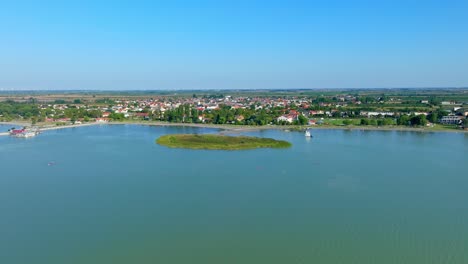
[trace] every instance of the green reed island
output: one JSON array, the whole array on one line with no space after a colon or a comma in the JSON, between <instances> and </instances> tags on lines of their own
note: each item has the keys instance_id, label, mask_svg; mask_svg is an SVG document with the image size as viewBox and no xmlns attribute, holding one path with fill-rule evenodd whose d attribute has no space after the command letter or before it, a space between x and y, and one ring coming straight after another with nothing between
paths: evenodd
<instances>
[{"instance_id":1,"label":"green reed island","mask_svg":"<svg viewBox=\"0 0 468 264\"><path fill-rule=\"evenodd\" d=\"M243 136L231 136L208 134L170 134L162 136L156 140L156 143L160 145L172 148L204 149L215 150L238 150L262 148L287 148L292 146L290 142L268 138L264 138Z\"/></svg>"}]
</instances>

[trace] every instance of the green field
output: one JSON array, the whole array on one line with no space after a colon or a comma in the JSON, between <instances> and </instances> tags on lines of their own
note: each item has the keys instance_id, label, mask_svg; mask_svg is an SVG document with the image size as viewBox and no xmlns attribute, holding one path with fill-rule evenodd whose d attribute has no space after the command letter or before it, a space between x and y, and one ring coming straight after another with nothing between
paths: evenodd
<instances>
[{"instance_id":1,"label":"green field","mask_svg":"<svg viewBox=\"0 0 468 264\"><path fill-rule=\"evenodd\" d=\"M172 148L206 149L213 150L237 150L263 148L287 148L291 146L291 143L284 141L267 138L240 136L230 136L206 134L201 135L199 134L171 134L162 136L156 140L156 143L160 145Z\"/></svg>"}]
</instances>

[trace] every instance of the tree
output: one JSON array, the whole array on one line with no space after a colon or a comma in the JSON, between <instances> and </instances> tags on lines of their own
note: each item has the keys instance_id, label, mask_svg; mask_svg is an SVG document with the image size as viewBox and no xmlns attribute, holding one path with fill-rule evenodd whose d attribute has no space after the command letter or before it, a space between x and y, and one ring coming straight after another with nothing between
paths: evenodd
<instances>
[{"instance_id":1,"label":"tree","mask_svg":"<svg viewBox=\"0 0 468 264\"><path fill-rule=\"evenodd\" d=\"M410 124L410 117L406 115L400 115L397 119L397 125L405 125L405 126Z\"/></svg>"},{"instance_id":2,"label":"tree","mask_svg":"<svg viewBox=\"0 0 468 264\"><path fill-rule=\"evenodd\" d=\"M429 101L429 105L430 104L434 106L436 106L440 105L442 100L435 97L431 97Z\"/></svg>"},{"instance_id":3,"label":"tree","mask_svg":"<svg viewBox=\"0 0 468 264\"><path fill-rule=\"evenodd\" d=\"M299 115L298 118L298 123L301 125L306 125L308 123L308 119L302 115Z\"/></svg>"},{"instance_id":4,"label":"tree","mask_svg":"<svg viewBox=\"0 0 468 264\"><path fill-rule=\"evenodd\" d=\"M337 111L336 111L332 113L332 117L337 118L341 117L341 112Z\"/></svg>"},{"instance_id":5,"label":"tree","mask_svg":"<svg viewBox=\"0 0 468 264\"><path fill-rule=\"evenodd\" d=\"M429 122L434 123L436 123L438 120L439 119L438 112L434 111L433 111L429 114L428 114L427 118Z\"/></svg>"},{"instance_id":6,"label":"tree","mask_svg":"<svg viewBox=\"0 0 468 264\"><path fill-rule=\"evenodd\" d=\"M123 120L125 118L124 114L120 113L111 113L109 116L110 119L115 120Z\"/></svg>"},{"instance_id":7,"label":"tree","mask_svg":"<svg viewBox=\"0 0 468 264\"><path fill-rule=\"evenodd\" d=\"M427 124L427 120L425 115L418 115L416 116L412 116L410 120L411 125L416 126L425 126Z\"/></svg>"},{"instance_id":8,"label":"tree","mask_svg":"<svg viewBox=\"0 0 468 264\"><path fill-rule=\"evenodd\" d=\"M367 96L362 99L366 104L368 103L372 103L376 101L376 99L372 97Z\"/></svg>"},{"instance_id":9,"label":"tree","mask_svg":"<svg viewBox=\"0 0 468 264\"><path fill-rule=\"evenodd\" d=\"M343 120L343 124L347 126L352 124L354 122L350 121L352 120L347 119Z\"/></svg>"},{"instance_id":10,"label":"tree","mask_svg":"<svg viewBox=\"0 0 468 264\"><path fill-rule=\"evenodd\" d=\"M54 104L66 104L67 102L65 100L61 99L58 99L54 101Z\"/></svg>"},{"instance_id":11,"label":"tree","mask_svg":"<svg viewBox=\"0 0 468 264\"><path fill-rule=\"evenodd\" d=\"M387 118L383 119L384 126L385 125L390 125L394 124L394 120L390 118Z\"/></svg>"},{"instance_id":12,"label":"tree","mask_svg":"<svg viewBox=\"0 0 468 264\"><path fill-rule=\"evenodd\" d=\"M39 116L42 113L36 104L26 103L19 103L9 100L5 101L7 102L0 102L0 115L3 115L4 119L17 118L26 119L30 119L30 118Z\"/></svg>"}]
</instances>

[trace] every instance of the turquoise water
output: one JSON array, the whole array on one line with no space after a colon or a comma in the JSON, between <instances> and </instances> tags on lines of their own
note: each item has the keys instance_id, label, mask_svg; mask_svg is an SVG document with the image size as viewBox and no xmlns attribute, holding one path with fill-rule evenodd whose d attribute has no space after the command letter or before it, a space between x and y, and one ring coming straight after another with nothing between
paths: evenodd
<instances>
[{"instance_id":1,"label":"turquoise water","mask_svg":"<svg viewBox=\"0 0 468 264\"><path fill-rule=\"evenodd\" d=\"M211 129L122 125L118 126L100 126L48 131L35 138L23 139L0 137L0 263L226 263L409 263L413 264L468 263L468 162L468 135L459 133L429 133L370 131L314 130L314 138L309 140L299 133L271 130L245 134L289 140L294 147L284 150L215 151L170 149L156 145L153 140L166 133L217 133Z\"/></svg>"}]
</instances>

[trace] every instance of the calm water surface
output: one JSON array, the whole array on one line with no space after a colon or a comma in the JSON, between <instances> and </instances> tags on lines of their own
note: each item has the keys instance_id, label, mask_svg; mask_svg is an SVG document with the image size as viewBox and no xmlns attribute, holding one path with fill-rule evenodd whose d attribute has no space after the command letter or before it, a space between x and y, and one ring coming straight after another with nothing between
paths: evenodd
<instances>
[{"instance_id":1,"label":"calm water surface","mask_svg":"<svg viewBox=\"0 0 468 264\"><path fill-rule=\"evenodd\" d=\"M284 150L213 151L170 149L156 145L153 140L166 133L216 133L216 130L195 128L126 126L84 127L46 132L32 139L0 138L0 263L16 264L53 263L283 263L393 263L427 264L432 263L468 263L468 135L456 133L432 133L364 131L314 130L314 138L309 140L300 133L290 133L274 130L246 134L292 141L294 147Z\"/></svg>"},{"instance_id":2,"label":"calm water surface","mask_svg":"<svg viewBox=\"0 0 468 264\"><path fill-rule=\"evenodd\" d=\"M2 132L6 132L13 127L16 127L14 126L16 125L8 125L0 124L0 133ZM19 128L21 126L16 126L17 127Z\"/></svg>"}]
</instances>

